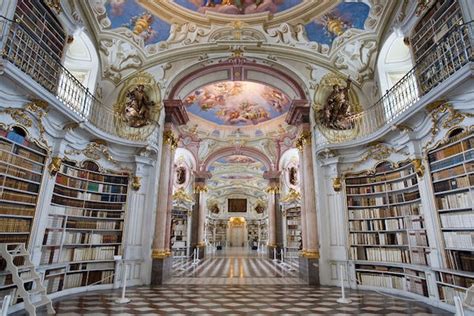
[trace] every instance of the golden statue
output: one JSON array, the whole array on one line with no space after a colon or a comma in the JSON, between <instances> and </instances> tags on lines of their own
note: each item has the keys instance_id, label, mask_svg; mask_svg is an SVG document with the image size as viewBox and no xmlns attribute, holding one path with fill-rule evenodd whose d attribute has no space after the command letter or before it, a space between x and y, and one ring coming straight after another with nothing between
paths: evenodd
<instances>
[{"instance_id":1,"label":"golden statue","mask_svg":"<svg viewBox=\"0 0 474 316\"><path fill-rule=\"evenodd\" d=\"M320 119L321 123L327 127L332 129L339 130L345 130L353 128L353 122L348 118L353 114L352 109L349 98L348 92L350 88L351 82L348 78L346 87L342 87L341 85L337 84L333 85L333 90L328 97L323 109L319 111Z\"/></svg>"},{"instance_id":2,"label":"golden statue","mask_svg":"<svg viewBox=\"0 0 474 316\"><path fill-rule=\"evenodd\" d=\"M124 110L124 118L130 127L141 127L149 123L150 117L150 107L155 105L154 101L149 100L148 96L145 91L144 85L140 84L136 87L130 91L126 94L127 99Z\"/></svg>"}]
</instances>

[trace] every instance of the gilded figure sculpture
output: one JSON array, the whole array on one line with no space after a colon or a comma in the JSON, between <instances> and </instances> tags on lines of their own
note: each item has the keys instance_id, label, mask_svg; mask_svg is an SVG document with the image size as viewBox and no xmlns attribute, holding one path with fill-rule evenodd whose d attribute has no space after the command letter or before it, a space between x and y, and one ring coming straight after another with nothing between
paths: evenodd
<instances>
[{"instance_id":1,"label":"gilded figure sculpture","mask_svg":"<svg viewBox=\"0 0 474 316\"><path fill-rule=\"evenodd\" d=\"M150 107L154 106L155 102L150 100L146 92L143 84L140 84L133 89L127 92L126 97L127 99L125 104L124 113L124 118L128 125L136 128L144 126L148 124L150 120Z\"/></svg>"},{"instance_id":2,"label":"gilded figure sculpture","mask_svg":"<svg viewBox=\"0 0 474 316\"><path fill-rule=\"evenodd\" d=\"M354 125L350 118L353 113L353 110L349 98L349 91L351 83L350 79L347 80L346 88L338 84L333 85L332 91L328 97L326 103L319 113L321 123L327 127L336 130L345 130L352 129Z\"/></svg>"}]
</instances>

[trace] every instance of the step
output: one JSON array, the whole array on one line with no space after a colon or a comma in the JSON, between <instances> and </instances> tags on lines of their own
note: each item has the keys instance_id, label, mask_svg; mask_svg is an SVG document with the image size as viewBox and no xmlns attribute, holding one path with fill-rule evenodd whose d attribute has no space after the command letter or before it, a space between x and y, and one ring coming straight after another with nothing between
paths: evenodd
<instances>
[{"instance_id":1,"label":"step","mask_svg":"<svg viewBox=\"0 0 474 316\"><path fill-rule=\"evenodd\" d=\"M24 279L20 277L24 284L25 283L31 282L35 280L39 280L40 278L37 276L31 276L29 277L25 279Z\"/></svg>"},{"instance_id":2,"label":"step","mask_svg":"<svg viewBox=\"0 0 474 316\"><path fill-rule=\"evenodd\" d=\"M30 303L36 308L47 305L47 304L51 302L48 300L41 300L37 302L32 303L34 302Z\"/></svg>"},{"instance_id":3,"label":"step","mask_svg":"<svg viewBox=\"0 0 474 316\"><path fill-rule=\"evenodd\" d=\"M27 292L30 296L44 294L42 293L46 294L46 289L44 288L37 288L31 291L32 292Z\"/></svg>"}]
</instances>

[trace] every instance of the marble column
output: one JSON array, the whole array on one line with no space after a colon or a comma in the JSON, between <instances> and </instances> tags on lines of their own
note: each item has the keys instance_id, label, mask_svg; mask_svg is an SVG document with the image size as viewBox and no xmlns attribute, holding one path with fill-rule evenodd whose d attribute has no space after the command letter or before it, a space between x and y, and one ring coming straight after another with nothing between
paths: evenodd
<instances>
[{"instance_id":1,"label":"marble column","mask_svg":"<svg viewBox=\"0 0 474 316\"><path fill-rule=\"evenodd\" d=\"M277 200L277 195L279 192L279 178L264 175L265 178L269 180L269 185L267 189L266 188L267 195L268 227L268 254L269 258L274 258L274 251L278 251L277 236L277 207L278 209Z\"/></svg>"},{"instance_id":2,"label":"marble column","mask_svg":"<svg viewBox=\"0 0 474 316\"><path fill-rule=\"evenodd\" d=\"M165 126L165 130L163 140L159 186L156 215L155 230L152 246L152 271L151 284L153 285L162 284L170 274L171 265L170 254L169 244L166 243L167 231L171 229L168 226L168 214L170 213L169 206L169 200L171 200L170 189L170 178L172 177L172 173L174 153L177 143L176 139L171 130L171 126Z\"/></svg>"},{"instance_id":3,"label":"marble column","mask_svg":"<svg viewBox=\"0 0 474 316\"><path fill-rule=\"evenodd\" d=\"M196 235L197 239L195 246L198 250L200 259L204 258L205 252L205 230L207 207L207 190L206 181L211 177L211 173L204 171L200 171L195 173L195 183L194 187L196 206L194 210L198 212L197 221L197 226L198 227L194 226L197 231Z\"/></svg>"},{"instance_id":4,"label":"marble column","mask_svg":"<svg viewBox=\"0 0 474 316\"><path fill-rule=\"evenodd\" d=\"M295 144L300 152L300 164L302 179L302 204L301 211L302 219L303 245L304 251L302 251L299 260L299 270L300 278L304 279L308 284L315 285L319 284L319 249L318 228L316 208L316 196L314 178L314 171L311 142L311 136L310 115L311 109L306 100L294 100L287 116L287 123L299 127L300 133Z\"/></svg>"}]
</instances>

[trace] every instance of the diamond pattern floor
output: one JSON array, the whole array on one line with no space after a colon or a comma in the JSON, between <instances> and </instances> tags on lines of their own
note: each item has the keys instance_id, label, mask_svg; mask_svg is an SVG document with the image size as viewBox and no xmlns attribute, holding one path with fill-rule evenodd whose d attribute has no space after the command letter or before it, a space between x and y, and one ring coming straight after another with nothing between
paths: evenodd
<instances>
[{"instance_id":1,"label":"diamond pattern floor","mask_svg":"<svg viewBox=\"0 0 474 316\"><path fill-rule=\"evenodd\" d=\"M103 315L362 315L452 315L444 311L431 307L425 304L384 296L374 292L350 290L349 295L353 303L345 305L336 302L340 294L338 288L330 287L316 287L296 285L219 286L201 285L167 285L158 287L137 287L129 289L126 296L132 300L129 304L120 305L114 302L120 295L120 290L108 291L98 291L67 297L53 303L58 315L92 315L96 316ZM14 315L25 315L19 312Z\"/></svg>"}]
</instances>

